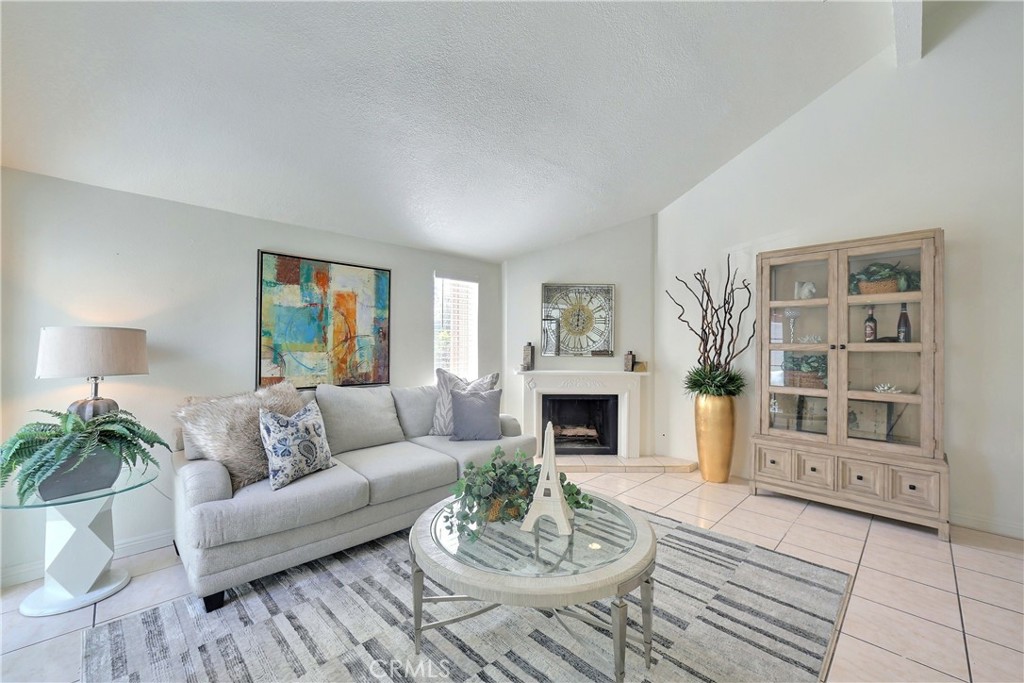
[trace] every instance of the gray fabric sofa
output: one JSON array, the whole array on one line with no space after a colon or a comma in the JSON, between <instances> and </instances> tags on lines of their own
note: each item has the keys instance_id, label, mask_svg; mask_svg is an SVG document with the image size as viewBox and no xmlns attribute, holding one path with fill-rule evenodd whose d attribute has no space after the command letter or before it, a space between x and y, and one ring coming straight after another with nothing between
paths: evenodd
<instances>
[{"instance_id":1,"label":"gray fabric sofa","mask_svg":"<svg viewBox=\"0 0 1024 683\"><path fill-rule=\"evenodd\" d=\"M322 412L335 466L304 477L275 492L267 479L232 491L227 471L220 462L205 459L193 450L186 432L173 456L175 475L175 544L194 594L203 597L208 611L222 606L227 589L408 527L427 508L450 494L450 486L461 476L467 463L483 464L499 444L510 457L518 448L531 457L536 454L536 438L523 435L515 417L501 415L501 440L475 441L452 441L446 436L429 436L437 395L436 386L404 388L372 387L332 387L315 395Z\"/></svg>"}]
</instances>

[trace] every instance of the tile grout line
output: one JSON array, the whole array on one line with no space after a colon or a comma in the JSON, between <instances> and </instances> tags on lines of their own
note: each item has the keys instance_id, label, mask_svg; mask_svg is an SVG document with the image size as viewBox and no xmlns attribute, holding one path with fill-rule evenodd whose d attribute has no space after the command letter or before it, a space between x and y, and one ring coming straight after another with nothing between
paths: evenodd
<instances>
[{"instance_id":1,"label":"tile grout line","mask_svg":"<svg viewBox=\"0 0 1024 683\"><path fill-rule=\"evenodd\" d=\"M867 539L870 535L870 531L874 518L874 514L868 517L868 529L865 535L864 541L861 545L861 550L852 575L850 577L849 596L846 602L846 608L844 608L840 619L837 624L840 635L847 635L848 637L855 638L842 630L845 623L846 613L848 609L850 601L854 595L854 590L858 574L860 569L867 543ZM831 668L835 658L834 650L828 666L828 671L824 680L828 680L827 674L831 672ZM874 645L872 642L867 644ZM867 642L857 638L863 642Z\"/></svg>"},{"instance_id":2,"label":"tile grout line","mask_svg":"<svg viewBox=\"0 0 1024 683\"><path fill-rule=\"evenodd\" d=\"M946 672L912 658L891 650L883 646L862 639L847 633L843 633L849 638L856 640L869 646L874 647L883 651L910 662L912 662L927 669L934 671L942 675L947 676L959 681L965 680L953 674ZM965 683L973 683L970 681L965 681Z\"/></svg>"},{"instance_id":3,"label":"tile grout line","mask_svg":"<svg viewBox=\"0 0 1024 683\"><path fill-rule=\"evenodd\" d=\"M967 666L969 681L973 683L973 672L971 663L970 648L968 642L968 635L964 618L962 597L960 593L957 572L957 567L954 560L952 567L953 571L954 585L956 589L957 599L957 605L960 618L961 628L961 632ZM952 549L950 549L951 557L952 560Z\"/></svg>"}]
</instances>

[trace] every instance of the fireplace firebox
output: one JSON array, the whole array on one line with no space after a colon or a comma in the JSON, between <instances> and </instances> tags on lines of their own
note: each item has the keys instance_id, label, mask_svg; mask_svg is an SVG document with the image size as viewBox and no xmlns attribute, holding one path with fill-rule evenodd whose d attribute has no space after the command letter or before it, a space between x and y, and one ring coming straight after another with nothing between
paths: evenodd
<instances>
[{"instance_id":1,"label":"fireplace firebox","mask_svg":"<svg viewBox=\"0 0 1024 683\"><path fill-rule=\"evenodd\" d=\"M618 455L618 396L595 394L545 394L542 398L542 425L546 426L548 422L552 422L555 440L555 451L557 455Z\"/></svg>"}]
</instances>

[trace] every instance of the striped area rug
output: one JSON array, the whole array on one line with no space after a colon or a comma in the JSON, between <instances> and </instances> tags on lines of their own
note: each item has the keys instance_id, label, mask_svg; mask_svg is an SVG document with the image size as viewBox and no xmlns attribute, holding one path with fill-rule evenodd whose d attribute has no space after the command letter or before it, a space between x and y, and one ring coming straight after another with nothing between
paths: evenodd
<instances>
[{"instance_id":1,"label":"striped area rug","mask_svg":"<svg viewBox=\"0 0 1024 683\"><path fill-rule=\"evenodd\" d=\"M88 630L83 637L82 681L484 681L612 681L611 641L609 632L567 619L574 638L549 614L525 608L503 607L466 621L423 633L423 654L414 655L411 620L411 589L407 534L398 533L230 590L226 607L206 615L200 599L190 595ZM654 515L649 515L658 536L652 669L645 669L641 648L629 641L626 679L632 681L813 681L823 677L852 582L847 574ZM468 602L426 604L425 621L445 619L472 609ZM629 632L641 634L639 596L629 596ZM582 612L605 619L610 616L608 600L581 606ZM425 594L448 593L428 580Z\"/></svg>"}]
</instances>

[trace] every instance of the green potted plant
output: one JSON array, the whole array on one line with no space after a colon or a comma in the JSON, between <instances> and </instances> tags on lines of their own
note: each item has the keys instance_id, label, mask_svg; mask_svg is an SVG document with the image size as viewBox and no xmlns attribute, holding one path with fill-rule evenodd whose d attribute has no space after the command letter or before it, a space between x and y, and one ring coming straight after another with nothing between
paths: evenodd
<instances>
[{"instance_id":1,"label":"green potted plant","mask_svg":"<svg viewBox=\"0 0 1024 683\"><path fill-rule=\"evenodd\" d=\"M743 319L752 302L751 285L745 278L737 285L738 270L731 270L731 259L727 257L726 282L721 294L721 303L716 302L705 268L694 274L697 290L681 278L676 277L697 301L700 321L694 324L696 317L687 313L687 309L666 289L666 293L680 311L677 317L699 340L697 364L688 371L683 384L687 394L695 396L695 410L698 462L703 479L714 482L728 481L731 464L735 417L732 397L742 394L747 381L731 364L749 347L755 335L756 323L752 326L749 336L741 346ZM744 292L746 296L745 303L737 295Z\"/></svg>"},{"instance_id":2,"label":"green potted plant","mask_svg":"<svg viewBox=\"0 0 1024 683\"><path fill-rule=\"evenodd\" d=\"M471 463L467 463L464 476L451 487L456 499L443 517L447 531L469 536L472 540L477 539L488 523L515 521L525 517L539 480L540 466L532 463L522 450L516 449L512 459L508 459L502 448L497 445L491 458L484 464L478 467ZM569 509L591 509L593 500L575 484L568 481L564 472L558 474Z\"/></svg>"},{"instance_id":3,"label":"green potted plant","mask_svg":"<svg viewBox=\"0 0 1024 683\"><path fill-rule=\"evenodd\" d=\"M784 352L782 367L784 374L784 382L786 387L811 388L825 388L827 384L828 367L827 366L827 354L811 354L801 355L788 352Z\"/></svg>"},{"instance_id":4,"label":"green potted plant","mask_svg":"<svg viewBox=\"0 0 1024 683\"><path fill-rule=\"evenodd\" d=\"M895 264L880 262L870 264L857 272L851 272L849 276L849 294L873 294L912 291L920 291L921 271L916 271L906 266L901 266L899 261Z\"/></svg>"},{"instance_id":5,"label":"green potted plant","mask_svg":"<svg viewBox=\"0 0 1024 683\"><path fill-rule=\"evenodd\" d=\"M6 485L13 475L17 482L17 495L21 503L37 491L44 501L112 485L123 465L133 467L154 465L159 468L159 464L147 448L159 445L170 450L168 445L154 432L144 426L128 411L111 412L86 420L73 413L47 410L37 410L57 418L57 422L36 422L25 425L0 446L0 486Z\"/></svg>"}]
</instances>

